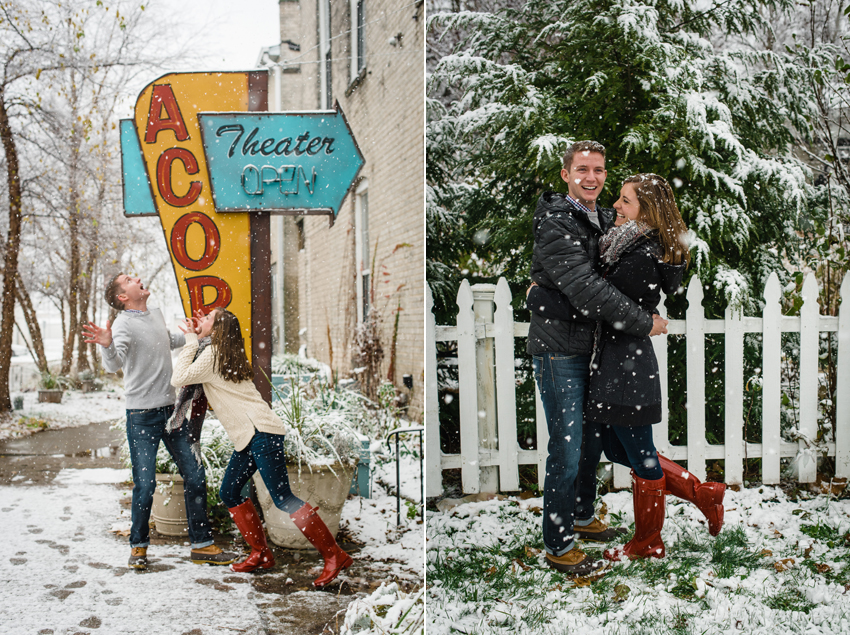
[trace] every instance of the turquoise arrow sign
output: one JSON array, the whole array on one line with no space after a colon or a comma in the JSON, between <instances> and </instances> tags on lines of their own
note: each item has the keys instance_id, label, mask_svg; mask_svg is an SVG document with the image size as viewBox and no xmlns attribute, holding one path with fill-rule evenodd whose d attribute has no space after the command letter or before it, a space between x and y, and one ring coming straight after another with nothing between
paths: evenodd
<instances>
[{"instance_id":1,"label":"turquoise arrow sign","mask_svg":"<svg viewBox=\"0 0 850 635\"><path fill-rule=\"evenodd\" d=\"M140 145L133 121L129 119L121 119L120 124L120 139L122 166L122 179L125 216L155 216L156 212L149 182L145 169Z\"/></svg>"},{"instance_id":2,"label":"turquoise arrow sign","mask_svg":"<svg viewBox=\"0 0 850 635\"><path fill-rule=\"evenodd\" d=\"M271 113L198 113L199 120L211 181L216 212L267 211L285 213L329 213L335 218L346 194L356 178L364 162L363 158L342 111L337 107L335 111Z\"/></svg>"}]
</instances>

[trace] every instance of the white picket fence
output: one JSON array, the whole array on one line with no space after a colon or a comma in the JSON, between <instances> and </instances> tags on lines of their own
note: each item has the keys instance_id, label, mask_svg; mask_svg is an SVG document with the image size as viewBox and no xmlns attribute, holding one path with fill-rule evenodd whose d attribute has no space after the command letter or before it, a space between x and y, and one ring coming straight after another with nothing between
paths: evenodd
<instances>
[{"instance_id":1,"label":"white picket fence","mask_svg":"<svg viewBox=\"0 0 850 635\"><path fill-rule=\"evenodd\" d=\"M688 309L684 320L670 320L668 335L686 334L687 376L687 446L669 444L667 398L662 399L663 420L653 427L656 448L672 460L687 460L689 470L704 480L706 460L725 459L725 481L730 484L742 484L745 458L762 458L762 482L772 485L780 481L780 458L796 457L799 482L810 483L816 480L816 455L818 380L818 341L821 332L838 332L837 371L837 418L834 441L826 444L828 456L835 457L836 478L850 478L850 299L835 317L819 315L817 279L810 273L804 281L800 316L790 317L781 315L781 287L776 273L769 276L764 293L765 306L761 317L747 317L727 309L724 320L704 318L702 284L695 276L687 288ZM506 280L500 279L496 285L462 282L457 296L458 312L456 326L439 326L434 322L432 296L427 288L426 337L426 495L430 497L442 494L442 470L460 468L464 493L519 490L518 465L537 464L541 488L549 438L542 405L537 394L536 415L537 442L534 450L522 450L517 443L514 358L514 338L527 338L529 324L514 322L510 290ZM440 444L436 343L457 340L458 390L460 424L460 454L442 454ZM706 439L705 386L705 335L725 333L725 437L723 445L709 444ZM762 444L744 442L743 383L744 333L761 333L763 349L762 374ZM781 387L781 333L800 333L798 442L786 442L780 438ZM661 371L662 395L668 392L667 335L651 338ZM628 469L616 464L613 478L616 488L629 486ZM850 298L850 274L841 284L841 298ZM660 312L667 317L662 300Z\"/></svg>"}]
</instances>

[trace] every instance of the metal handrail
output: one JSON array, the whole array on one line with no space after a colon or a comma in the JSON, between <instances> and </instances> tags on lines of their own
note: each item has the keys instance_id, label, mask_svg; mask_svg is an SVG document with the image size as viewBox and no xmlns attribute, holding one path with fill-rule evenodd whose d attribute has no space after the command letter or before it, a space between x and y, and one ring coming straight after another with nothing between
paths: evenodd
<instances>
[{"instance_id":1,"label":"metal handrail","mask_svg":"<svg viewBox=\"0 0 850 635\"><path fill-rule=\"evenodd\" d=\"M399 435L403 433L419 432L420 446L420 493L421 497L420 508L420 516L424 521L424 488L423 465L423 456L424 452L423 437L424 427L410 427L408 428L398 428L388 433L386 438L388 445L388 449L391 450L390 437L395 436L397 490L396 494L397 502L397 528L400 524L400 466L399 443Z\"/></svg>"}]
</instances>

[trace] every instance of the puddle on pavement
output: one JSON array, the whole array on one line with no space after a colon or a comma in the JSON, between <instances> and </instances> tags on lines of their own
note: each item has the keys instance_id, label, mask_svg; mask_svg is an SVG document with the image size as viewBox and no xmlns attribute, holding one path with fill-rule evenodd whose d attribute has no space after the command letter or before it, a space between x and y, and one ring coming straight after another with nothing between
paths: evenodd
<instances>
[{"instance_id":1,"label":"puddle on pavement","mask_svg":"<svg viewBox=\"0 0 850 635\"><path fill-rule=\"evenodd\" d=\"M120 456L120 446L107 446L102 448L85 450L73 453L57 454L51 455L52 458L90 458L94 459L107 458L116 458Z\"/></svg>"}]
</instances>

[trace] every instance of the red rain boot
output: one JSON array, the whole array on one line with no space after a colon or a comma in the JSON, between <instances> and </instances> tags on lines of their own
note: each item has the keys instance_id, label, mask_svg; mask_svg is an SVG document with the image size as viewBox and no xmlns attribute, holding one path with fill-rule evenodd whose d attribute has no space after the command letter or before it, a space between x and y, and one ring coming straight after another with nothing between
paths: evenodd
<instances>
[{"instance_id":1,"label":"red rain boot","mask_svg":"<svg viewBox=\"0 0 850 635\"><path fill-rule=\"evenodd\" d=\"M325 586L335 579L342 569L349 567L353 564L352 558L339 547L329 530L318 514L318 510L306 503L289 517L309 541L320 553L324 560L324 569L321 575L313 583L315 587L320 588Z\"/></svg>"},{"instance_id":2,"label":"red rain boot","mask_svg":"<svg viewBox=\"0 0 850 635\"><path fill-rule=\"evenodd\" d=\"M275 563L272 551L269 549L263 527L252 501L248 499L237 507L229 508L230 514L242 535L252 550L246 560L231 565L231 569L236 572L251 572L259 567L265 569L271 568Z\"/></svg>"},{"instance_id":3,"label":"red rain boot","mask_svg":"<svg viewBox=\"0 0 850 635\"><path fill-rule=\"evenodd\" d=\"M724 518L724 511L723 500L725 493L726 485L722 483L702 483L698 478L676 463L659 454L658 457L660 465L665 475L667 488L672 495L695 504L707 519L709 531L712 536L717 536L721 530Z\"/></svg>"},{"instance_id":4,"label":"red rain boot","mask_svg":"<svg viewBox=\"0 0 850 635\"><path fill-rule=\"evenodd\" d=\"M633 485L633 500L635 519L635 535L622 549L606 550L603 555L606 560L619 561L626 557L630 559L653 557L662 559L665 555L665 547L661 538L661 530L663 526L665 515L665 502L666 496L664 476L657 480L648 480L639 478L632 471Z\"/></svg>"}]
</instances>

